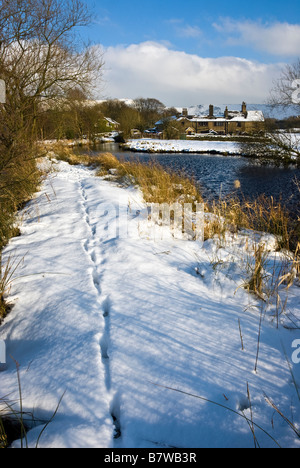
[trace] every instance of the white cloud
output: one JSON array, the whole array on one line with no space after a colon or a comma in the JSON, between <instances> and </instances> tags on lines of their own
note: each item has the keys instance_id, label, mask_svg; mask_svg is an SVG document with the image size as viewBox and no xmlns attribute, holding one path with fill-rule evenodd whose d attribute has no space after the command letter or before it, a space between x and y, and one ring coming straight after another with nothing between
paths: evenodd
<instances>
[{"instance_id":1,"label":"white cloud","mask_svg":"<svg viewBox=\"0 0 300 468\"><path fill-rule=\"evenodd\" d=\"M195 39L196 38L203 37L203 31L196 25L186 24L183 20L183 19L176 18L172 18L170 19L165 21L166 24L171 26L174 30L176 35L180 37L191 38Z\"/></svg>"},{"instance_id":2,"label":"white cloud","mask_svg":"<svg viewBox=\"0 0 300 468\"><path fill-rule=\"evenodd\" d=\"M203 36L203 32L202 31L198 26L186 25L185 26L179 27L177 29L177 33L180 37L193 38L198 38Z\"/></svg>"},{"instance_id":3,"label":"white cloud","mask_svg":"<svg viewBox=\"0 0 300 468\"><path fill-rule=\"evenodd\" d=\"M300 24L293 24L276 22L271 24L262 24L261 22L245 21L238 21L228 18L222 18L220 22L213 25L216 30L227 35L226 43L230 45L247 45L253 47L257 50L267 52L273 55L290 57L299 55L300 33Z\"/></svg>"},{"instance_id":4,"label":"white cloud","mask_svg":"<svg viewBox=\"0 0 300 468\"><path fill-rule=\"evenodd\" d=\"M257 103L264 102L269 96L269 92L273 84L273 79L277 78L280 68L279 64L268 65L236 57L204 58L183 52L169 49L167 45L155 42L145 42L126 46L110 47L106 49L104 56L105 65L104 78L106 82L105 97L118 98L154 97L161 100L165 105L186 106L201 103L238 103L244 100L250 103Z\"/></svg>"}]
</instances>

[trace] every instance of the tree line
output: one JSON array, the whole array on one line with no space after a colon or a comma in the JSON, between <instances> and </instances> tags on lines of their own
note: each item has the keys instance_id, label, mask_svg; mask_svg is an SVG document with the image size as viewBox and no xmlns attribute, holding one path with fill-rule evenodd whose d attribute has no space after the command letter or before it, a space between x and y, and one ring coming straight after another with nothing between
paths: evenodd
<instances>
[{"instance_id":1,"label":"tree line","mask_svg":"<svg viewBox=\"0 0 300 468\"><path fill-rule=\"evenodd\" d=\"M169 116L178 115L176 108L167 108L160 100L153 98L145 98L139 97L129 104L122 100L114 99L109 99L101 102L89 101L87 96L78 89L74 89L69 92L65 98L52 104L41 113L37 122L40 136L41 139L60 139L64 138L71 139L86 137L92 141L97 136L110 130L105 119L107 117L119 123L118 130L124 138L129 138L133 129L137 130L142 134L145 130L153 128L158 120L163 122L167 128Z\"/></svg>"}]
</instances>

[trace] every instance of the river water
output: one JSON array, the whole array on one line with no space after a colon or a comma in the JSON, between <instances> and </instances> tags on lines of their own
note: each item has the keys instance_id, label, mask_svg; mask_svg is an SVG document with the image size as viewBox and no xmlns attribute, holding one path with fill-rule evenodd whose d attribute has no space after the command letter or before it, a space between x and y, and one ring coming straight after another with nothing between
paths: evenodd
<instances>
[{"instance_id":1,"label":"river water","mask_svg":"<svg viewBox=\"0 0 300 468\"><path fill-rule=\"evenodd\" d=\"M281 168L270 165L262 166L258 164L252 159L236 156L224 156L207 154L189 154L185 153L167 154L152 153L153 154L122 151L118 144L103 144L99 149L100 152L107 151L115 155L119 159L132 160L138 160L142 162L155 161L159 162L163 167L178 171L182 171L186 174L193 177L200 185L204 199L209 200L216 199L234 192L238 193L242 197L252 200L263 194L274 197L277 201L281 200L291 212L296 213L300 208L300 193L295 183L295 179L300 182L300 169L295 167L285 168ZM234 184L237 179L240 183L240 189L236 190Z\"/></svg>"}]
</instances>

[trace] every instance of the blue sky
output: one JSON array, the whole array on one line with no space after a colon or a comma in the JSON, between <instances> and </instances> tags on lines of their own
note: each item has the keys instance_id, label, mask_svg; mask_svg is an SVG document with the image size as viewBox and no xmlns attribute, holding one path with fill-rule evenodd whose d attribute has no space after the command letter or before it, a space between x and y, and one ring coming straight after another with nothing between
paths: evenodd
<instances>
[{"instance_id":1,"label":"blue sky","mask_svg":"<svg viewBox=\"0 0 300 468\"><path fill-rule=\"evenodd\" d=\"M100 93L105 97L134 98L142 95L146 97L156 97L169 105L190 105L211 100L215 98L224 102L234 99L262 102L267 96L268 89L276 79L285 63L293 63L300 55L300 0L287 0L283 2L266 0L246 2L238 1L180 0L133 0L129 1L117 0L85 0L93 10L94 23L82 33L95 44L100 44L104 53L104 82Z\"/></svg>"}]
</instances>

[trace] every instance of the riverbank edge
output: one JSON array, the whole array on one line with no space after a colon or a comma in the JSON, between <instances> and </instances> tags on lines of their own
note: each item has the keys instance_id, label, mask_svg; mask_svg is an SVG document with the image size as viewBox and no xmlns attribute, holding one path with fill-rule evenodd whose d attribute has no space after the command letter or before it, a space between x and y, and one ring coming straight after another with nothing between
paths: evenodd
<instances>
[{"instance_id":1,"label":"riverbank edge","mask_svg":"<svg viewBox=\"0 0 300 468\"><path fill-rule=\"evenodd\" d=\"M183 153L188 154L209 154L213 155L232 156L241 156L248 157L252 156L255 157L255 155L251 155L246 153L237 152L233 152L213 150L177 150L163 150L143 149L139 149L133 148L124 144L120 144L119 146L125 151L130 151L135 153L162 154L179 154Z\"/></svg>"},{"instance_id":2,"label":"riverbank edge","mask_svg":"<svg viewBox=\"0 0 300 468\"><path fill-rule=\"evenodd\" d=\"M156 154L191 154L219 156L230 157L242 157L253 160L262 165L272 165L286 167L300 167L300 161L291 160L290 158L283 159L281 155L271 155L265 154L262 156L254 152L220 150L218 149L190 149L182 148L176 149L166 148L168 149L161 148L157 149L151 148L138 148L134 146L131 146L129 141L124 142L116 142L111 140L94 143L96 142L86 139L82 139L78 140L44 140L39 142L39 145L48 149L55 145L59 144L66 147L73 148L84 148L93 149L98 148L99 145L107 143L116 143L123 152L129 151L133 153ZM215 140L211 138L207 139L201 139L200 142L220 142L223 140ZM235 139L226 139L227 144L228 142L239 144ZM158 142L167 142L172 140L158 140ZM144 141L142 138L137 141ZM182 142L187 140L177 140Z\"/></svg>"},{"instance_id":3,"label":"riverbank edge","mask_svg":"<svg viewBox=\"0 0 300 468\"><path fill-rule=\"evenodd\" d=\"M280 167L300 167L300 161L287 157L283 157L283 155L278 153L274 154L263 153L263 154L250 151L240 151L236 150L232 151L213 148L213 149L206 148L202 149L188 148L184 148L156 147L156 142L152 140L142 139L137 141L150 143L154 146L137 146L130 144L131 140L127 142L118 144L123 151L129 151L133 153L156 154L177 154L206 155L230 157L241 157L251 159L257 163L263 165L270 165ZM166 144L174 140L157 140L157 146L162 142ZM209 139L205 140L201 140L201 143L206 142L212 143L213 139ZM226 143L230 143L238 145L236 141L227 140ZM178 140L178 142L182 142L186 140ZM222 140L216 140L216 142L220 142Z\"/></svg>"}]
</instances>

